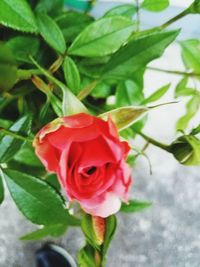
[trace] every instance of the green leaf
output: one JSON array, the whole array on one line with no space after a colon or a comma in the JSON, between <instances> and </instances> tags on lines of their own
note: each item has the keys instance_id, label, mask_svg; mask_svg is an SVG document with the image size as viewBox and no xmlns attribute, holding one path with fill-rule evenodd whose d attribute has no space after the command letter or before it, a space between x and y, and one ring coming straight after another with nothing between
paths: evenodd
<instances>
[{"instance_id":1,"label":"green leaf","mask_svg":"<svg viewBox=\"0 0 200 267\"><path fill-rule=\"evenodd\" d=\"M3 202L4 198L4 187L2 179L1 168L0 171L0 204Z\"/></svg>"},{"instance_id":2,"label":"green leaf","mask_svg":"<svg viewBox=\"0 0 200 267\"><path fill-rule=\"evenodd\" d=\"M15 83L17 79L17 69L16 62L14 56L12 52L5 44L1 43L0 44L0 91L3 90L8 90L12 88Z\"/></svg>"},{"instance_id":3,"label":"green leaf","mask_svg":"<svg viewBox=\"0 0 200 267\"><path fill-rule=\"evenodd\" d=\"M172 143L170 147L170 151L179 162L184 165L191 166L200 166L200 140L195 137L196 136L189 135L186 135L179 137L176 141Z\"/></svg>"},{"instance_id":4,"label":"green leaf","mask_svg":"<svg viewBox=\"0 0 200 267\"><path fill-rule=\"evenodd\" d=\"M144 0L141 6L143 8L149 11L159 12L164 10L165 9L169 6L169 0Z\"/></svg>"},{"instance_id":5,"label":"green leaf","mask_svg":"<svg viewBox=\"0 0 200 267\"><path fill-rule=\"evenodd\" d=\"M70 47L68 51L69 54L73 55L89 57L95 57L108 55L117 51L126 41L131 34L133 30L133 24L130 20L120 16L112 16L114 17L104 18L98 20L91 24L79 34Z\"/></svg>"},{"instance_id":6,"label":"green leaf","mask_svg":"<svg viewBox=\"0 0 200 267\"><path fill-rule=\"evenodd\" d=\"M118 129L118 130L122 130L129 127L144 115L148 110L149 109L145 107L141 107L127 106L128 107L124 107L118 108L102 114L98 116L105 120L107 120L109 116L110 116Z\"/></svg>"},{"instance_id":7,"label":"green leaf","mask_svg":"<svg viewBox=\"0 0 200 267\"><path fill-rule=\"evenodd\" d=\"M84 113L88 113L88 111L82 102L76 97L74 95L71 91L67 90L65 90L63 96L63 107L62 105L63 114L64 116L71 115L83 112Z\"/></svg>"},{"instance_id":8,"label":"green leaf","mask_svg":"<svg viewBox=\"0 0 200 267\"><path fill-rule=\"evenodd\" d=\"M200 133L200 125L199 125L191 131L191 135L196 135Z\"/></svg>"},{"instance_id":9,"label":"green leaf","mask_svg":"<svg viewBox=\"0 0 200 267\"><path fill-rule=\"evenodd\" d=\"M111 86L103 82L101 82L97 84L92 91L90 95L91 95L95 98L107 98L111 93Z\"/></svg>"},{"instance_id":10,"label":"green leaf","mask_svg":"<svg viewBox=\"0 0 200 267\"><path fill-rule=\"evenodd\" d=\"M17 139L11 136L4 136L0 142L0 162L4 163L7 162L12 159L17 152L18 152L22 145L23 145L24 141ZM23 135L28 135L26 134L30 132L31 122L31 120L29 116L25 116L21 118L16 122L9 128L11 131L19 133Z\"/></svg>"},{"instance_id":11,"label":"green leaf","mask_svg":"<svg viewBox=\"0 0 200 267\"><path fill-rule=\"evenodd\" d=\"M95 233L93 229L92 219L91 215L87 214L85 214L82 220L81 227L84 234L88 243L94 248L97 249L99 249L99 247L97 239Z\"/></svg>"},{"instance_id":12,"label":"green leaf","mask_svg":"<svg viewBox=\"0 0 200 267\"><path fill-rule=\"evenodd\" d=\"M36 167L40 167L42 166L40 161L36 155L33 148L32 144L28 143L25 143L17 153L14 157L14 160L17 162L31 166Z\"/></svg>"},{"instance_id":13,"label":"green leaf","mask_svg":"<svg viewBox=\"0 0 200 267\"><path fill-rule=\"evenodd\" d=\"M78 253L78 258L77 256L79 266L82 267L97 267L96 263L95 262L95 251L93 247L91 247L88 243L86 246L81 249Z\"/></svg>"},{"instance_id":14,"label":"green leaf","mask_svg":"<svg viewBox=\"0 0 200 267\"><path fill-rule=\"evenodd\" d=\"M195 94L196 90L192 88L188 88L187 86L188 82L188 77L184 77L184 79L183 77L177 85L175 89L175 96L176 98L182 96L190 96Z\"/></svg>"},{"instance_id":15,"label":"green leaf","mask_svg":"<svg viewBox=\"0 0 200 267\"><path fill-rule=\"evenodd\" d=\"M123 203L121 207L120 211L128 213L134 212L138 212L143 210L151 206L153 204L149 202L140 201L136 200L130 200L128 204Z\"/></svg>"},{"instance_id":16,"label":"green leaf","mask_svg":"<svg viewBox=\"0 0 200 267\"><path fill-rule=\"evenodd\" d=\"M116 230L117 226L117 220L115 215L112 215L106 218L106 228L105 237L102 250L103 262L102 266L104 266L105 265L106 257L107 252L110 244L112 240Z\"/></svg>"},{"instance_id":17,"label":"green leaf","mask_svg":"<svg viewBox=\"0 0 200 267\"><path fill-rule=\"evenodd\" d=\"M141 103L144 98L143 95L142 89L138 84L136 81L131 80L127 80L118 84L116 91L116 106L120 107L130 105L137 105Z\"/></svg>"},{"instance_id":18,"label":"green leaf","mask_svg":"<svg viewBox=\"0 0 200 267\"><path fill-rule=\"evenodd\" d=\"M20 63L29 63L31 62L29 56L35 56L37 53L39 49L39 41L36 37L28 36L18 36L10 39L6 44L11 50L15 58L15 60L19 62Z\"/></svg>"},{"instance_id":19,"label":"green leaf","mask_svg":"<svg viewBox=\"0 0 200 267\"><path fill-rule=\"evenodd\" d=\"M177 124L176 125L176 129L178 130L182 130L186 129L190 121L197 113L200 107L200 94L198 93L197 93L190 99L186 106L186 114L178 120Z\"/></svg>"},{"instance_id":20,"label":"green leaf","mask_svg":"<svg viewBox=\"0 0 200 267\"><path fill-rule=\"evenodd\" d=\"M34 15L29 5L26 0L1 0L0 3L0 23L8 27L10 27L16 30L22 31L25 32L37 32L37 26L35 20Z\"/></svg>"},{"instance_id":21,"label":"green leaf","mask_svg":"<svg viewBox=\"0 0 200 267\"><path fill-rule=\"evenodd\" d=\"M119 80L130 79L135 71L139 69L144 68L146 64L162 55L165 49L177 36L180 31L162 31L150 34L137 39L132 40L128 44L124 46L116 53L111 57L110 61L106 64L102 74L102 79L110 79Z\"/></svg>"},{"instance_id":22,"label":"green leaf","mask_svg":"<svg viewBox=\"0 0 200 267\"><path fill-rule=\"evenodd\" d=\"M86 113L88 112L87 108L84 105L64 84L51 75L50 73L43 68L32 58L31 59L32 61L43 74L44 75L59 88L61 89L63 93L63 97L62 108L63 114L62 114L58 116L66 115L70 115L83 112ZM53 101L55 98L55 96L54 95L54 99L52 98L53 94L52 95L50 99L50 100L52 104L53 105L52 99ZM57 110L59 115L59 103L57 109L53 106L55 110Z\"/></svg>"},{"instance_id":23,"label":"green leaf","mask_svg":"<svg viewBox=\"0 0 200 267\"><path fill-rule=\"evenodd\" d=\"M92 6L92 1L94 0L90 1L92 0L87 1L89 0L65 0L65 2L67 5L68 6L72 8L77 9L81 11L84 11L85 12L90 10Z\"/></svg>"},{"instance_id":24,"label":"green leaf","mask_svg":"<svg viewBox=\"0 0 200 267\"><path fill-rule=\"evenodd\" d=\"M4 176L6 180L8 187L12 197L19 209L24 215L29 220L36 224L43 225L63 224L72 225L78 225L79 221L71 216L68 212L64 207L63 201L60 195L46 182L34 177L27 174L12 170L5 169L4 172Z\"/></svg>"},{"instance_id":25,"label":"green leaf","mask_svg":"<svg viewBox=\"0 0 200 267\"><path fill-rule=\"evenodd\" d=\"M13 122L9 120L1 119L0 120L0 127L7 129L13 124Z\"/></svg>"},{"instance_id":26,"label":"green leaf","mask_svg":"<svg viewBox=\"0 0 200 267\"><path fill-rule=\"evenodd\" d=\"M35 10L36 12L47 13L53 16L54 16L60 13L64 7L64 0L55 0L51 1L47 0L39 0L36 6Z\"/></svg>"},{"instance_id":27,"label":"green leaf","mask_svg":"<svg viewBox=\"0 0 200 267\"><path fill-rule=\"evenodd\" d=\"M61 189L61 187L57 177L56 174L51 173L46 176L45 177L45 181L47 182L54 188L59 192Z\"/></svg>"},{"instance_id":28,"label":"green leaf","mask_svg":"<svg viewBox=\"0 0 200 267\"><path fill-rule=\"evenodd\" d=\"M21 240L26 241L32 240L33 241L37 240L42 239L49 236L54 237L58 237L64 234L67 228L67 225L65 224L56 224L54 225L44 226L44 227L33 232L25 235L20 238Z\"/></svg>"},{"instance_id":29,"label":"green leaf","mask_svg":"<svg viewBox=\"0 0 200 267\"><path fill-rule=\"evenodd\" d=\"M59 27L56 23L52 18L45 14L39 13L37 13L37 20L38 26L40 33L46 42L54 49L61 54L64 54L66 50L66 46L65 42L64 37Z\"/></svg>"},{"instance_id":30,"label":"green leaf","mask_svg":"<svg viewBox=\"0 0 200 267\"><path fill-rule=\"evenodd\" d=\"M66 82L68 86L72 91L75 95L77 95L80 89L80 76L79 71L74 61L69 57L65 57L63 64L63 68L65 79Z\"/></svg>"},{"instance_id":31,"label":"green leaf","mask_svg":"<svg viewBox=\"0 0 200 267\"><path fill-rule=\"evenodd\" d=\"M187 13L198 14L200 13L200 0L195 0L188 9L187 11L189 12Z\"/></svg>"},{"instance_id":32,"label":"green leaf","mask_svg":"<svg viewBox=\"0 0 200 267\"><path fill-rule=\"evenodd\" d=\"M197 39L190 39L192 40L188 40L180 42L180 43L182 50L182 54L183 60L187 68L188 68L198 73L200 73L200 41Z\"/></svg>"},{"instance_id":33,"label":"green leaf","mask_svg":"<svg viewBox=\"0 0 200 267\"><path fill-rule=\"evenodd\" d=\"M93 22L93 18L88 15L84 13L81 13L70 10L61 14L60 16L55 19L58 25L62 31L65 39L67 43L68 43L72 42L79 33L84 29L92 22Z\"/></svg>"},{"instance_id":34,"label":"green leaf","mask_svg":"<svg viewBox=\"0 0 200 267\"><path fill-rule=\"evenodd\" d=\"M171 84L167 84L156 91L144 100L144 101L141 103L145 105L145 104L154 102L158 100L163 96L164 96L169 89Z\"/></svg>"},{"instance_id":35,"label":"green leaf","mask_svg":"<svg viewBox=\"0 0 200 267\"><path fill-rule=\"evenodd\" d=\"M123 16L131 19L136 12L136 7L132 4L122 4L124 5L120 5L115 7L111 9L105 13L104 17L119 16Z\"/></svg>"}]
</instances>

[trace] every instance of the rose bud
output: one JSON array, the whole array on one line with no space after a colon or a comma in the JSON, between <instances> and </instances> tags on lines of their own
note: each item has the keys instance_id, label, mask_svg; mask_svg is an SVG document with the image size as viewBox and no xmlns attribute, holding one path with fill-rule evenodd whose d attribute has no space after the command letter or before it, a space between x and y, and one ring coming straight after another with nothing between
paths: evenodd
<instances>
[{"instance_id":1,"label":"rose bud","mask_svg":"<svg viewBox=\"0 0 200 267\"><path fill-rule=\"evenodd\" d=\"M189 135L186 135L179 137L176 141L172 143L170 147L170 151L179 162L184 165L193 166L200 165L200 140L195 137L196 136Z\"/></svg>"},{"instance_id":2,"label":"rose bud","mask_svg":"<svg viewBox=\"0 0 200 267\"><path fill-rule=\"evenodd\" d=\"M34 145L36 153L46 168L48 172L53 172L57 174L60 183L68 197L69 201L77 201L85 212L95 216L106 217L119 211L121 205L121 201L128 202L128 192L131 182L131 170L126 161L127 155L130 149L128 143L120 140L116 127L110 118L106 121L88 114L81 113L75 115L59 118L43 127L36 136L34 140Z\"/></svg>"}]
</instances>

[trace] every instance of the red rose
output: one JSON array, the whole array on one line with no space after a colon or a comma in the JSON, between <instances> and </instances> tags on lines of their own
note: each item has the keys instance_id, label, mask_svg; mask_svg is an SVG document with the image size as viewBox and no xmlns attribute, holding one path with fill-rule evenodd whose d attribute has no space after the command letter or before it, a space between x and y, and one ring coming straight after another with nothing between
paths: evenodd
<instances>
[{"instance_id":1,"label":"red rose","mask_svg":"<svg viewBox=\"0 0 200 267\"><path fill-rule=\"evenodd\" d=\"M120 141L116 128L111 119L106 121L88 114L81 113L71 116L58 118L41 129L35 138L34 145L36 153L48 171L57 173L58 178L70 201L78 201L85 212L95 216L106 217L119 211L121 205L121 201L127 201L127 195L130 184L131 184L130 169L125 161L128 153L130 149L127 142Z\"/></svg>"}]
</instances>

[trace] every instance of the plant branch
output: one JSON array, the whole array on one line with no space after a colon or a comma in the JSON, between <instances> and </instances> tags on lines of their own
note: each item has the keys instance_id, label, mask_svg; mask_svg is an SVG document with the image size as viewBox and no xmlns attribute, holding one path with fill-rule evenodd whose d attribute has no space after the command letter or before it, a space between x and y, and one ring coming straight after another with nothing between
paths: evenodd
<instances>
[{"instance_id":1,"label":"plant branch","mask_svg":"<svg viewBox=\"0 0 200 267\"><path fill-rule=\"evenodd\" d=\"M140 28L140 7L139 0L136 0L136 10L137 22L137 26L136 31L139 32Z\"/></svg>"},{"instance_id":2,"label":"plant branch","mask_svg":"<svg viewBox=\"0 0 200 267\"><path fill-rule=\"evenodd\" d=\"M174 70L169 70L163 69L152 67L147 67L147 69L160 72L172 74L176 75L187 76L196 77L200 77L200 73L186 72Z\"/></svg>"},{"instance_id":3,"label":"plant branch","mask_svg":"<svg viewBox=\"0 0 200 267\"><path fill-rule=\"evenodd\" d=\"M78 95L79 96L77 96L79 100L82 100L90 94L91 92L96 86L99 82L99 80L95 80L89 84L82 89Z\"/></svg>"},{"instance_id":4,"label":"plant branch","mask_svg":"<svg viewBox=\"0 0 200 267\"><path fill-rule=\"evenodd\" d=\"M2 128L0 128L0 132L4 134L4 135L8 135L16 139L18 139L24 141L31 142L32 144L33 140L27 137L22 136L12 131Z\"/></svg>"},{"instance_id":5,"label":"plant branch","mask_svg":"<svg viewBox=\"0 0 200 267\"><path fill-rule=\"evenodd\" d=\"M38 75L41 74L41 71L37 69L32 69L26 70L22 69L18 69L17 74L18 78L17 82L23 80L27 80L32 79L30 78L34 75Z\"/></svg>"},{"instance_id":6,"label":"plant branch","mask_svg":"<svg viewBox=\"0 0 200 267\"><path fill-rule=\"evenodd\" d=\"M159 27L162 29L164 29L171 25L173 23L177 21L187 15L188 15L188 8L186 9L176 16L166 22Z\"/></svg>"},{"instance_id":7,"label":"plant branch","mask_svg":"<svg viewBox=\"0 0 200 267\"><path fill-rule=\"evenodd\" d=\"M170 151L170 146L159 142L152 138L148 136L141 132L138 132L136 133L143 137L146 141L153 145L158 147L168 152Z\"/></svg>"}]
</instances>

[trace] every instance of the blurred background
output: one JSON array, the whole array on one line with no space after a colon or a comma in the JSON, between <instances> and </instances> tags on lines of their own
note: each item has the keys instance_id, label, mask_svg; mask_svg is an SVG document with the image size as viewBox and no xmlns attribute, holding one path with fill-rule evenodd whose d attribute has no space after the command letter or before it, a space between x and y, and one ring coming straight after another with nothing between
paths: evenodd
<instances>
[{"instance_id":1,"label":"blurred background","mask_svg":"<svg viewBox=\"0 0 200 267\"><path fill-rule=\"evenodd\" d=\"M109 252L107 266L114 267L200 267L200 214L199 210L200 204L200 167L185 167L176 162L171 155L153 146L149 146L147 152L151 161L153 173L149 173L149 165L144 158L140 157L133 172L134 184L132 189L131 196L136 199L152 201L153 206L141 213L118 216L118 230ZM20 236L35 228L25 220L7 194L6 199L0 209L0 267L21 267L34 266L34 251L45 242L29 242L25 243L19 240ZM175 124L179 117L185 113L185 99L176 104L160 108L150 112L149 119L143 132L165 143L171 142L175 135ZM141 27L145 29L161 24L173 17L193 2L192 0L171 0L169 8L163 12L156 13L144 11L141 12ZM177 75L149 70L145 74L145 94L149 95L158 88L170 82L172 86L177 84L181 77ZM179 46L175 43L168 48L162 58L153 62L150 66L163 69L185 71L181 58ZM191 39L200 37L200 15L190 15L171 25L171 28L182 28L179 40ZM75 253L84 243L81 233L76 229L69 229L68 235L56 242L64 247L75 257ZM92 16L98 17L105 13L109 8L122 3L130 3L134 1L105 1L97 1L91 11ZM87 3L83 2L79 5L73 0L65 2L72 7L88 8ZM173 90L169 90L162 102L172 101L173 97ZM191 123L190 127L197 126L200 113ZM143 142L139 137L133 142L137 146Z\"/></svg>"}]
</instances>

